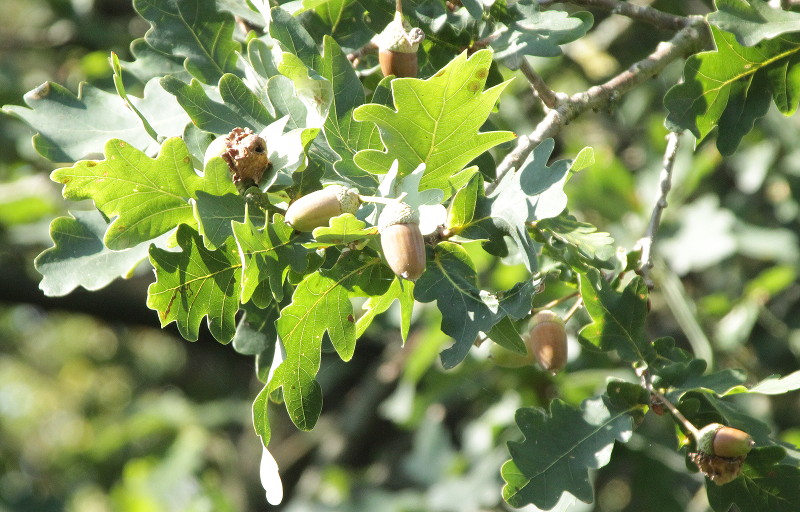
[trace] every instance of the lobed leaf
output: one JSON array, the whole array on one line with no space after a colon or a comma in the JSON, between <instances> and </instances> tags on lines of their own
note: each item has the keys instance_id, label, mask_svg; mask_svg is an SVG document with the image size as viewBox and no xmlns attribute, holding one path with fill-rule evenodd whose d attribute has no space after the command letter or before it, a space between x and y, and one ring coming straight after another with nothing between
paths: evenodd
<instances>
[{"instance_id":1,"label":"lobed leaf","mask_svg":"<svg viewBox=\"0 0 800 512\"><path fill-rule=\"evenodd\" d=\"M557 399L551 403L550 414L538 408L523 408L516 411L516 422L525 437L525 441L507 443L512 458L501 467L501 474L506 483L503 489L503 498L514 507L533 504L542 509L552 509L565 491L590 504L594 498L589 478L589 470L600 468L608 463L615 440L626 443L631 436L633 423L631 415L639 409L639 404L627 404L620 400L613 400L607 395L585 400L578 410Z\"/></svg>"},{"instance_id":2,"label":"lobed leaf","mask_svg":"<svg viewBox=\"0 0 800 512\"><path fill-rule=\"evenodd\" d=\"M239 260L238 251L232 239L215 251L206 249L199 234L190 226L183 224L178 228L176 239L180 252L167 251L151 245L150 260L156 272L156 281L149 286L147 306L158 312L162 327L174 321L183 337L191 341L197 340L201 321L205 316L212 335L221 343L229 343L236 332L235 316L239 308L241 264Z\"/></svg>"},{"instance_id":3,"label":"lobed leaf","mask_svg":"<svg viewBox=\"0 0 800 512\"><path fill-rule=\"evenodd\" d=\"M752 46L766 39L771 39L785 33L800 31L800 13L793 12L773 7L761 0L715 0L716 11L709 14L707 18L710 23L725 31L733 33L739 43L745 46Z\"/></svg>"},{"instance_id":4,"label":"lobed leaf","mask_svg":"<svg viewBox=\"0 0 800 512\"><path fill-rule=\"evenodd\" d=\"M483 91L492 57L490 50L481 50L468 57L465 51L432 77L426 80L407 78L396 79L391 82L395 111L383 105L368 104L355 108L354 120L374 122L378 128L386 150L366 149L355 153L354 161L360 168L375 174L386 174L395 159L399 161L399 172L401 176L411 173L423 162L427 167L421 182L421 189L438 188L448 191L450 178L483 152L514 137L513 133L502 131L478 132L487 118L508 82Z\"/></svg>"}]
</instances>

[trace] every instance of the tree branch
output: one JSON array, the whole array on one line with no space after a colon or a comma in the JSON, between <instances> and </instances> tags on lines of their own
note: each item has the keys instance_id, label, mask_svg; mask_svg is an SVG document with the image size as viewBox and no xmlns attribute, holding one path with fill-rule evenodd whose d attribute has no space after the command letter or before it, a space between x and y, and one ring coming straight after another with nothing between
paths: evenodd
<instances>
[{"instance_id":1,"label":"tree branch","mask_svg":"<svg viewBox=\"0 0 800 512\"><path fill-rule=\"evenodd\" d=\"M679 30L684 28L691 24L690 18L669 14L654 8L647 5L637 5L625 1L615 0L560 0L583 7L592 7L604 9L616 14L647 23L662 29L671 30ZM542 6L554 3L555 0L539 1Z\"/></svg>"},{"instance_id":2,"label":"tree branch","mask_svg":"<svg viewBox=\"0 0 800 512\"><path fill-rule=\"evenodd\" d=\"M557 107L559 99L554 91L547 85L543 79L531 66L524 56L522 57L519 68L522 73L529 81L535 94L547 108L552 109Z\"/></svg>"},{"instance_id":3,"label":"tree branch","mask_svg":"<svg viewBox=\"0 0 800 512\"><path fill-rule=\"evenodd\" d=\"M659 193L644 237L637 242L637 246L641 249L641 260L640 271L648 287L652 289L653 283L649 274L653 266L652 251L657 230L660 224L663 211L668 206L667 197L672 185L672 173L679 144L680 133L670 132L667 138L667 146L664 154L662 170L659 181L660 185Z\"/></svg>"},{"instance_id":4,"label":"tree branch","mask_svg":"<svg viewBox=\"0 0 800 512\"><path fill-rule=\"evenodd\" d=\"M654 52L644 59L635 63L626 70L600 85L592 87L586 91L572 95L567 100L560 102L556 108L550 110L530 134L520 136L515 147L502 161L497 168L497 179L487 186L487 194L493 190L505 174L518 168L537 145L547 138L553 137L567 124L588 110L599 110L612 104L622 95L645 82L662 71L668 64L693 52L704 45L708 39L708 35L703 18L692 16L690 24L679 31L667 42L660 43Z\"/></svg>"}]
</instances>

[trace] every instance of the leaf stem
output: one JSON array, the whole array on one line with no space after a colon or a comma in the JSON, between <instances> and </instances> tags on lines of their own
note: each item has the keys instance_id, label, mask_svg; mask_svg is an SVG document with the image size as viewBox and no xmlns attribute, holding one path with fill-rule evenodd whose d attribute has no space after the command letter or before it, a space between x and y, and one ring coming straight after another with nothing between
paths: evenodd
<instances>
[{"instance_id":1,"label":"leaf stem","mask_svg":"<svg viewBox=\"0 0 800 512\"><path fill-rule=\"evenodd\" d=\"M653 387L650 372L646 369L637 372L640 376L647 391L666 407L675 418L693 438L698 443L700 436L700 432L669 400L665 395Z\"/></svg>"}]
</instances>

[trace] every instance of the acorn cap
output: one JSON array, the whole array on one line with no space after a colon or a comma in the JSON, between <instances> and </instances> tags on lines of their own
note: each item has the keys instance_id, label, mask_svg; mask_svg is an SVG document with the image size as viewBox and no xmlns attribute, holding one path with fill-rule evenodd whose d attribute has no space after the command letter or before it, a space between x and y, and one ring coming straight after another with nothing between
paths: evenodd
<instances>
[{"instance_id":1,"label":"acorn cap","mask_svg":"<svg viewBox=\"0 0 800 512\"><path fill-rule=\"evenodd\" d=\"M419 224L419 216L418 212L412 209L408 204L399 201L395 201L386 205L380 215L378 222L379 231L383 231L390 226L397 224Z\"/></svg>"},{"instance_id":2,"label":"acorn cap","mask_svg":"<svg viewBox=\"0 0 800 512\"><path fill-rule=\"evenodd\" d=\"M355 214L360 205L359 192L357 188L349 188L339 185L331 185L324 190L330 190L334 193L340 204L342 213L348 213Z\"/></svg>"},{"instance_id":3,"label":"acorn cap","mask_svg":"<svg viewBox=\"0 0 800 512\"><path fill-rule=\"evenodd\" d=\"M408 22L403 19L402 13L396 12L393 21L388 24L382 32L375 37L374 41L378 46L380 51L393 51L403 53L416 53L420 43L425 37L424 32L418 28L412 28Z\"/></svg>"}]
</instances>

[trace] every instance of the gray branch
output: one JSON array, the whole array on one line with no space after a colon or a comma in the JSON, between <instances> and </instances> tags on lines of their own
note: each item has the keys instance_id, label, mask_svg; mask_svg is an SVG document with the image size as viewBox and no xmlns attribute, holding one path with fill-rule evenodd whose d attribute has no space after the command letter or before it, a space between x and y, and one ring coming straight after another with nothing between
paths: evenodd
<instances>
[{"instance_id":1,"label":"gray branch","mask_svg":"<svg viewBox=\"0 0 800 512\"><path fill-rule=\"evenodd\" d=\"M662 29L671 30L679 30L687 26L691 23L690 18L669 14L654 8L647 5L637 5L625 1L613 0L561 0L576 5L589 8L593 7L604 9L616 14L647 23ZM540 5L544 6L550 4L554 3L555 0L540 0Z\"/></svg>"}]
</instances>

